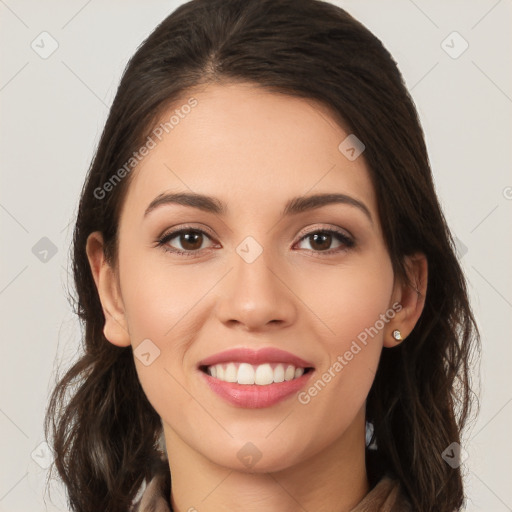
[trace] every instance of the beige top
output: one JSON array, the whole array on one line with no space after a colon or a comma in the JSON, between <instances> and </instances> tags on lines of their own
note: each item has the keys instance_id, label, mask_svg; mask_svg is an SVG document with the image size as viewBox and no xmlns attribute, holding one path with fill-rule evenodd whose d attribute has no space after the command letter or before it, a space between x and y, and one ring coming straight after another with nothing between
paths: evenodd
<instances>
[{"instance_id":1,"label":"beige top","mask_svg":"<svg viewBox=\"0 0 512 512\"><path fill-rule=\"evenodd\" d=\"M411 512L412 508L401 492L400 483L396 480L392 479L388 476L383 476L379 482L375 486L351 512ZM167 488L166 475L162 474L157 474L148 484L139 500L135 505L132 512L173 512L166 490Z\"/></svg>"}]
</instances>

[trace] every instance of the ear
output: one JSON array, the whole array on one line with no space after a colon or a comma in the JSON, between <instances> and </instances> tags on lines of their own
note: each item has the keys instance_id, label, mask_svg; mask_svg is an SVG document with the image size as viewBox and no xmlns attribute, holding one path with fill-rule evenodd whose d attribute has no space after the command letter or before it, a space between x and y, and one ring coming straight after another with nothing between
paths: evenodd
<instances>
[{"instance_id":1,"label":"ear","mask_svg":"<svg viewBox=\"0 0 512 512\"><path fill-rule=\"evenodd\" d=\"M384 346L389 348L399 345L410 334L417 322L423 310L427 290L428 270L428 264L426 256L422 253L417 253L406 258L405 264L410 284L396 279L393 293L393 297L391 302L393 309L396 313L386 326L384 337ZM397 340L393 335L394 330L400 331L401 336L401 340Z\"/></svg>"},{"instance_id":2,"label":"ear","mask_svg":"<svg viewBox=\"0 0 512 512\"><path fill-rule=\"evenodd\" d=\"M105 257L103 237L101 232L97 231L92 233L88 236L86 247L86 252L102 306L105 318L105 324L103 330L105 336L112 344L122 347L130 346L130 339L127 327L126 319L118 282L115 272L107 261Z\"/></svg>"}]
</instances>

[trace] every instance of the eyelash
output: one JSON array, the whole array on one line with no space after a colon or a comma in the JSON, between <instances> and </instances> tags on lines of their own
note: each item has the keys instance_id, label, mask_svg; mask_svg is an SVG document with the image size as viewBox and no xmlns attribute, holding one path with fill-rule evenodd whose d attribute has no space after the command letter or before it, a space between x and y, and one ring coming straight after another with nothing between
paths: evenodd
<instances>
[{"instance_id":1,"label":"eyelash","mask_svg":"<svg viewBox=\"0 0 512 512\"><path fill-rule=\"evenodd\" d=\"M196 257L201 250L187 251L168 247L167 243L180 235L186 233L193 233L206 235L207 237L212 238L206 231L196 228L186 226L179 229L165 234L156 240L157 247L161 247L164 251L187 257ZM310 249L305 249L308 251L314 253L320 257L327 256L349 250L355 246L355 241L347 235L341 231L330 229L318 229L305 234L299 239L298 243L316 234L333 234L345 247L340 247L323 251L317 251Z\"/></svg>"}]
</instances>

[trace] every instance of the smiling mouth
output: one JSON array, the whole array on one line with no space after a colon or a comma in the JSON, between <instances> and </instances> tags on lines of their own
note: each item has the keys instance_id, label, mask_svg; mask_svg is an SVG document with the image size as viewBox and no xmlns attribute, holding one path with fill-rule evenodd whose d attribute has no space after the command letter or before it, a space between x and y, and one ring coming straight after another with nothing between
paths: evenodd
<instances>
[{"instance_id":1,"label":"smiling mouth","mask_svg":"<svg viewBox=\"0 0 512 512\"><path fill-rule=\"evenodd\" d=\"M266 363L257 365L241 362L228 362L220 364L216 364L208 366L203 365L199 367L201 371L218 380L225 382L236 383L244 385L255 385L262 386L294 380L314 370L312 367L297 367L289 363Z\"/></svg>"}]
</instances>

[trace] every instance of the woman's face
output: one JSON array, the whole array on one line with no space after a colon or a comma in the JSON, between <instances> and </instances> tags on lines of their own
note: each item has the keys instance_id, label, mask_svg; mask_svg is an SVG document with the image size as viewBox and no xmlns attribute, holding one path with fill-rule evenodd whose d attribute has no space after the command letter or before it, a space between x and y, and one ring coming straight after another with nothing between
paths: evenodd
<instances>
[{"instance_id":1,"label":"woman's face","mask_svg":"<svg viewBox=\"0 0 512 512\"><path fill-rule=\"evenodd\" d=\"M118 345L132 345L139 379L149 400L162 419L168 445L181 446L217 464L232 468L265 471L288 468L335 446L351 449L364 439L364 404L373 381L383 345L392 344L391 330L397 328L401 298L383 238L374 190L365 160L348 141L338 149L348 135L325 109L316 102L268 92L248 84L212 85L193 95L197 104L187 96L162 117L165 124L177 108L177 116L160 135L133 173L120 217L117 275L118 296L106 320L124 327L108 339ZM204 360L230 349L244 349L219 358L220 364L207 376ZM194 194L211 198L178 203L172 202L169 194ZM339 194L337 202L307 201L311 196ZM260 359L250 357L262 349L277 349L288 354L266 352ZM299 367L311 368L301 377Z\"/></svg>"}]
</instances>

